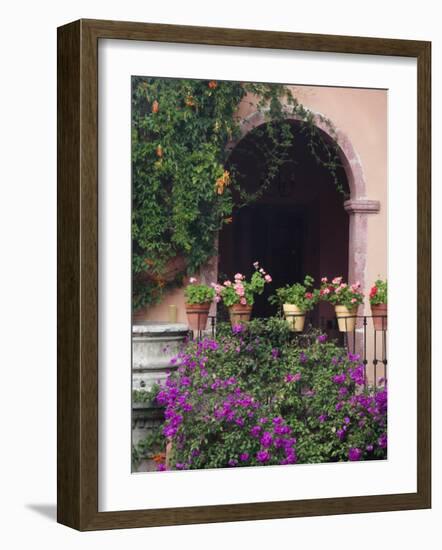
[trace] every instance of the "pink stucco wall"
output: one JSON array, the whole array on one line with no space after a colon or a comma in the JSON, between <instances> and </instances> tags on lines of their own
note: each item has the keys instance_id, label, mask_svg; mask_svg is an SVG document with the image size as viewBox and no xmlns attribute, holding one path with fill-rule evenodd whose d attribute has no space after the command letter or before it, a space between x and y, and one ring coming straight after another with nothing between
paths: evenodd
<instances>
[{"instance_id":1,"label":"pink stucco wall","mask_svg":"<svg viewBox=\"0 0 442 550\"><path fill-rule=\"evenodd\" d=\"M366 188L366 198L380 201L380 208L379 212L367 216L367 251L365 281L366 291L376 278L387 278L387 121L387 109L388 95L386 90L376 90L341 88L303 87L293 87L294 92L299 101L312 110L329 118L340 131L345 134L352 144L361 165Z\"/></svg>"},{"instance_id":2,"label":"pink stucco wall","mask_svg":"<svg viewBox=\"0 0 442 550\"><path fill-rule=\"evenodd\" d=\"M311 110L328 118L351 145L353 158L350 159L350 164L354 164L354 169L360 171L365 187L365 195L357 197L380 201L380 211L363 217L367 224L366 239L366 255L364 279L367 293L372 282L378 277L385 278L387 274L387 90L377 90L324 87L292 86L294 94L302 104ZM178 322L186 322L183 292L178 289L167 295L161 304L146 309L136 314L138 319L167 321L170 303L178 307ZM201 274L203 280L210 282L216 278L216 261L213 260ZM240 107L238 115L243 118L253 114L254 108L250 103L250 97ZM350 246L350 254L356 253Z\"/></svg>"}]
</instances>

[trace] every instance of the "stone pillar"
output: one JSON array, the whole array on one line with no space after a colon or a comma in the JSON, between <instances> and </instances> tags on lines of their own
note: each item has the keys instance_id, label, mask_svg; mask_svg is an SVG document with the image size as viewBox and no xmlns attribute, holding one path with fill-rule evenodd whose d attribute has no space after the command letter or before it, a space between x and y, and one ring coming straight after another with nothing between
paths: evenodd
<instances>
[{"instance_id":1,"label":"stone pillar","mask_svg":"<svg viewBox=\"0 0 442 550\"><path fill-rule=\"evenodd\" d=\"M135 324L132 328L132 390L150 390L155 383L163 384L169 371L176 369L178 365L172 365L170 361L179 351L189 333L188 325L177 323L146 322L142 324ZM164 420L164 410L157 403L150 401L137 402L132 399L132 445L136 446ZM155 465L150 459L145 459L134 465L134 471L145 471L155 469Z\"/></svg>"},{"instance_id":2,"label":"stone pillar","mask_svg":"<svg viewBox=\"0 0 442 550\"><path fill-rule=\"evenodd\" d=\"M350 217L349 222L349 274L348 279L349 283L360 282L365 294L367 291L366 271L368 242L368 216L379 212L380 208L380 202L376 200L371 200L364 198L347 200L344 204L344 208L348 213ZM354 344L354 348L350 350L363 356L363 328L362 319L358 319ZM371 355L373 333L370 324L367 328L367 366L366 373L371 382L371 371L372 353ZM359 316L364 314L363 305L358 310Z\"/></svg>"},{"instance_id":3,"label":"stone pillar","mask_svg":"<svg viewBox=\"0 0 442 550\"><path fill-rule=\"evenodd\" d=\"M376 200L362 199L351 199L344 202L344 207L350 216L349 225L349 272L348 279L351 284L359 280L365 291L365 276L367 257L368 235L368 230L367 215L379 213L380 207L380 202Z\"/></svg>"},{"instance_id":4,"label":"stone pillar","mask_svg":"<svg viewBox=\"0 0 442 550\"><path fill-rule=\"evenodd\" d=\"M162 383L170 370L177 367L170 364L171 358L177 354L189 332L188 325L177 323L152 322L133 325L132 334L132 371L133 389L142 389L149 390L155 382Z\"/></svg>"}]
</instances>

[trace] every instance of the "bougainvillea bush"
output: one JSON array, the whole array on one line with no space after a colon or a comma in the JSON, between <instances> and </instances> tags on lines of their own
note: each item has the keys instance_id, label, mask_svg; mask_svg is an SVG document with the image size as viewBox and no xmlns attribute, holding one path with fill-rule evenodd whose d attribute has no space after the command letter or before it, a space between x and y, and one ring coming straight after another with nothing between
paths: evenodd
<instances>
[{"instance_id":1,"label":"bougainvillea bush","mask_svg":"<svg viewBox=\"0 0 442 550\"><path fill-rule=\"evenodd\" d=\"M187 469L365 460L387 458L387 385L375 389L364 386L364 369L358 356L348 354L324 335L315 332L294 340L284 320L271 318L265 321L255 320L246 325L220 326L216 339L190 342L172 362L179 364L177 371L168 376L166 384L156 395L157 402L165 407L165 422L161 429L165 444L170 442L171 458L168 464L160 464L159 469Z\"/></svg>"}]
</instances>

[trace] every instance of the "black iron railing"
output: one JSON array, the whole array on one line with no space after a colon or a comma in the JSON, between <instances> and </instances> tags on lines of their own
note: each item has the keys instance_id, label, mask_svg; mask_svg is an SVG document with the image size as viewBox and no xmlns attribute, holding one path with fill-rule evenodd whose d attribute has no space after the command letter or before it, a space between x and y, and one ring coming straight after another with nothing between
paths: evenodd
<instances>
[{"instance_id":1,"label":"black iron railing","mask_svg":"<svg viewBox=\"0 0 442 550\"><path fill-rule=\"evenodd\" d=\"M387 377L387 328L387 316L354 315L342 317L320 317L319 321L307 315L296 313L285 313L285 317L290 327L294 327L296 318L301 317L305 318L303 331L292 330L301 345L304 338L306 342L311 336L312 329L318 329L322 333L335 340L346 349L348 353L359 355L361 362L364 366L364 379L366 383L383 384ZM209 316L205 330L189 331L189 339L201 339L205 337L216 337L217 316ZM246 313L237 313L238 323L247 322L250 316Z\"/></svg>"}]
</instances>

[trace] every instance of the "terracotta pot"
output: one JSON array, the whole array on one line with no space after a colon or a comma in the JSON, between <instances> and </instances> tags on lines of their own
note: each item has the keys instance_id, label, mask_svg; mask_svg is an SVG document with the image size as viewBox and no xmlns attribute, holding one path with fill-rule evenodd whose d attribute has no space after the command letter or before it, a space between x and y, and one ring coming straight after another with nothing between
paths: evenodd
<instances>
[{"instance_id":1,"label":"terracotta pot","mask_svg":"<svg viewBox=\"0 0 442 550\"><path fill-rule=\"evenodd\" d=\"M388 309L387 304L379 304L377 305L371 305L372 318L375 331L388 331Z\"/></svg>"},{"instance_id":2,"label":"terracotta pot","mask_svg":"<svg viewBox=\"0 0 442 550\"><path fill-rule=\"evenodd\" d=\"M338 323L339 331L342 332L354 332L356 324L357 306L352 308L348 308L342 305L335 305L335 311Z\"/></svg>"},{"instance_id":3,"label":"terracotta pot","mask_svg":"<svg viewBox=\"0 0 442 550\"><path fill-rule=\"evenodd\" d=\"M232 327L237 324L243 323L247 323L250 319L253 305L250 305L235 304L229 307L229 312L230 320Z\"/></svg>"},{"instance_id":4,"label":"terracotta pot","mask_svg":"<svg viewBox=\"0 0 442 550\"><path fill-rule=\"evenodd\" d=\"M186 304L186 311L189 325L192 330L197 331L203 330L206 328L210 307L210 303L196 304Z\"/></svg>"},{"instance_id":5,"label":"terracotta pot","mask_svg":"<svg viewBox=\"0 0 442 550\"><path fill-rule=\"evenodd\" d=\"M306 312L302 310L297 306L293 304L283 304L283 309L285 317L288 323L291 330L295 332L302 332L304 328Z\"/></svg>"}]
</instances>

